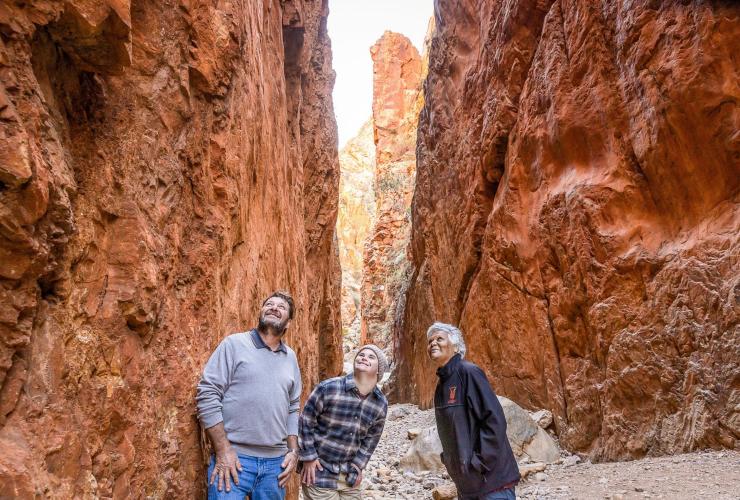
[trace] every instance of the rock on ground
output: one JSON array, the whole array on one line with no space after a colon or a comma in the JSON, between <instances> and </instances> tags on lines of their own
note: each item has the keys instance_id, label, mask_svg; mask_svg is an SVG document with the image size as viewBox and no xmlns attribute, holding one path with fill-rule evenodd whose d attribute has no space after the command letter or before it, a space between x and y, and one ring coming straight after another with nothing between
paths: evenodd
<instances>
[{"instance_id":1,"label":"rock on ground","mask_svg":"<svg viewBox=\"0 0 740 500\"><path fill-rule=\"evenodd\" d=\"M549 434L540 427L534 416L509 399L498 395L499 401L502 405L507 423L507 436L517 459L525 457L529 460L536 462L552 463L560 457L560 450L558 445Z\"/></svg>"},{"instance_id":2,"label":"rock on ground","mask_svg":"<svg viewBox=\"0 0 740 500\"><path fill-rule=\"evenodd\" d=\"M420 434L413 439L411 446L408 451L403 457L400 463L402 470L417 473L423 471L445 471L444 466L441 461L440 456L443 450L436 426L421 430Z\"/></svg>"}]
</instances>

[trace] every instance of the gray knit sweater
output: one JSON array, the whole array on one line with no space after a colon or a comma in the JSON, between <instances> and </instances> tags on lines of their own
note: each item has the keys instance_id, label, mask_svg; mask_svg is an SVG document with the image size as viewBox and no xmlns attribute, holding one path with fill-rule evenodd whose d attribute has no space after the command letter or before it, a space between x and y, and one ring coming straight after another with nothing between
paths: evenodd
<instances>
[{"instance_id":1,"label":"gray knit sweater","mask_svg":"<svg viewBox=\"0 0 740 500\"><path fill-rule=\"evenodd\" d=\"M211 356L204 369L203 375L197 387L197 401L198 415L203 428L207 429L223 421L227 437L237 453L253 456L268 458L281 456L287 452L286 437L298 434L299 401L302 387L300 372L294 351L282 343L280 350L272 352L262 341L257 331L248 332L233 334L224 339Z\"/></svg>"}]
</instances>

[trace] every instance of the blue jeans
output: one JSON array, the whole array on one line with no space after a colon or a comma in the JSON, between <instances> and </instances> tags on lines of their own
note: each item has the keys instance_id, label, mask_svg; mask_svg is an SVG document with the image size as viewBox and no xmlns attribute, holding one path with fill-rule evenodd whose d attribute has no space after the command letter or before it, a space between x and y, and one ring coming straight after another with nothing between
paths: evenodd
<instances>
[{"instance_id":1,"label":"blue jeans","mask_svg":"<svg viewBox=\"0 0 740 500\"><path fill-rule=\"evenodd\" d=\"M481 496L481 500L516 500L515 490L514 486L506 489L494 492L489 493L483 496Z\"/></svg>"},{"instance_id":2,"label":"blue jeans","mask_svg":"<svg viewBox=\"0 0 740 500\"><path fill-rule=\"evenodd\" d=\"M238 454L238 458L242 466L242 471L238 474L239 482L238 486L231 482L231 491L227 493L224 485L221 492L217 491L218 482L217 478L212 485L208 484L208 500L244 500L248 494L251 500L284 500L286 490L278 485L278 476L283 470L281 465L285 457L267 458L262 458ZM207 475L208 482L215 465L215 457L212 455Z\"/></svg>"}]
</instances>

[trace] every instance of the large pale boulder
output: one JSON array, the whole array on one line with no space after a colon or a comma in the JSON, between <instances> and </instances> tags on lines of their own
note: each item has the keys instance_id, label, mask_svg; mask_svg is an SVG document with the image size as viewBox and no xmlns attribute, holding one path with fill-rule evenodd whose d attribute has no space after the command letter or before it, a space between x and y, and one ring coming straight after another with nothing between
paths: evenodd
<instances>
[{"instance_id":1,"label":"large pale boulder","mask_svg":"<svg viewBox=\"0 0 740 500\"><path fill-rule=\"evenodd\" d=\"M407 453L400 461L401 468L405 471L417 472L422 471L444 471L445 468L441 461L440 455L443 450L436 427L429 427L422 430L420 434L414 439Z\"/></svg>"},{"instance_id":2,"label":"large pale boulder","mask_svg":"<svg viewBox=\"0 0 740 500\"><path fill-rule=\"evenodd\" d=\"M524 444L529 443L537 434L538 425L529 415L525 410L512 401L504 397L497 397L503 408L507 423L507 437L516 456L522 456Z\"/></svg>"},{"instance_id":3,"label":"large pale boulder","mask_svg":"<svg viewBox=\"0 0 740 500\"><path fill-rule=\"evenodd\" d=\"M560 453L559 446L549 434L541 428L528 412L512 401L507 398L499 396L498 398L503 408L507 424L507 437L517 460L524 458L533 462L545 464L553 463L559 459ZM418 472L425 470L445 470L440 458L442 447L436 427L429 427L424 429L414 438L408 451L401 461L401 466L404 471Z\"/></svg>"},{"instance_id":4,"label":"large pale boulder","mask_svg":"<svg viewBox=\"0 0 740 500\"><path fill-rule=\"evenodd\" d=\"M514 402L502 396L498 396L499 401L502 405L507 423L507 437L514 453L518 459L525 456L535 462L552 463L559 459L560 451L559 446L549 434L540 427L538 423L529 413Z\"/></svg>"},{"instance_id":5,"label":"large pale boulder","mask_svg":"<svg viewBox=\"0 0 740 500\"><path fill-rule=\"evenodd\" d=\"M538 426L535 436L527 443L523 446L523 455L525 455L534 462L555 463L559 458L560 454L560 450L558 445L548 433Z\"/></svg>"}]
</instances>

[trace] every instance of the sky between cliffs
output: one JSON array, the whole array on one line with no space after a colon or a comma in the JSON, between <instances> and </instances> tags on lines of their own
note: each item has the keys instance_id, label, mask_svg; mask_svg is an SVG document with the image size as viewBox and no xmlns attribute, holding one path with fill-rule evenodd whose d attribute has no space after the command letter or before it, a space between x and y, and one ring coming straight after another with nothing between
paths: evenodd
<instances>
[{"instance_id":1,"label":"sky between cliffs","mask_svg":"<svg viewBox=\"0 0 740 500\"><path fill-rule=\"evenodd\" d=\"M406 35L421 53L425 34L429 20L433 14L433 0L329 0L328 32L332 42L333 66L337 76L333 93L334 107L338 128L340 150L346 142L356 134L362 125L372 115L372 94L373 78L370 48L382 35L387 30Z\"/></svg>"}]
</instances>

